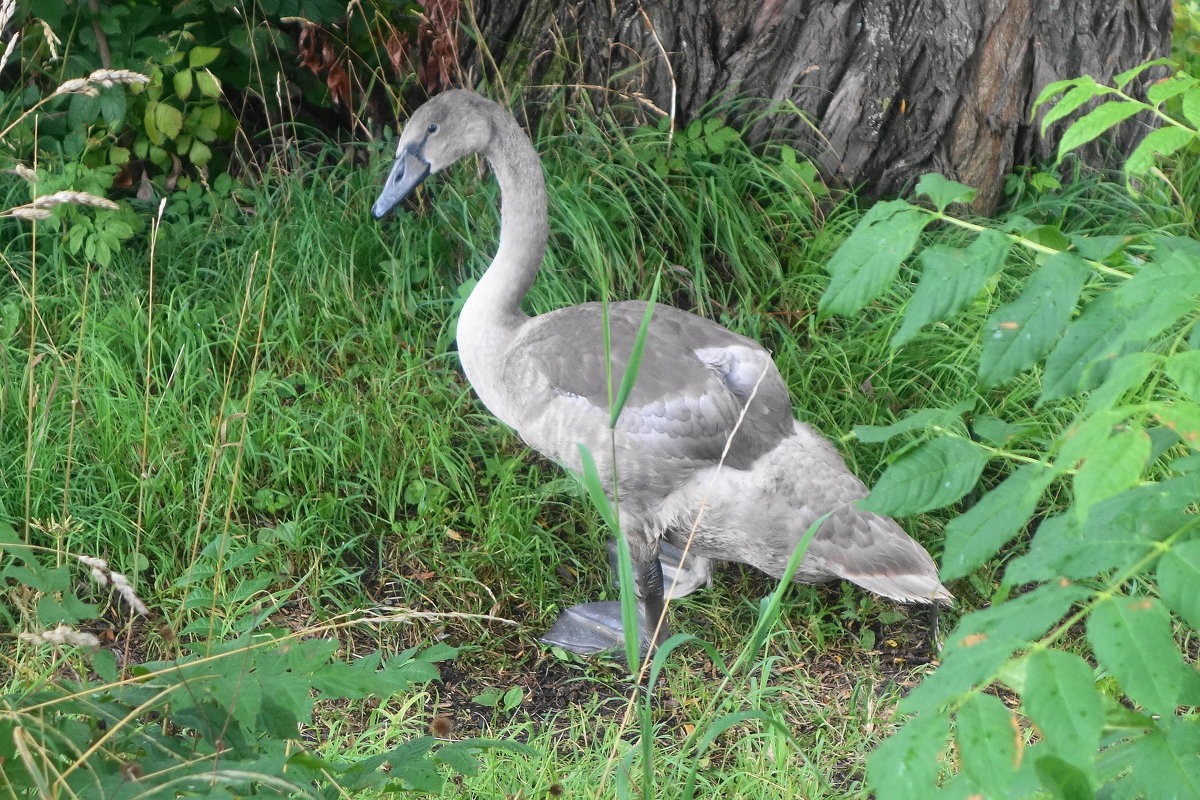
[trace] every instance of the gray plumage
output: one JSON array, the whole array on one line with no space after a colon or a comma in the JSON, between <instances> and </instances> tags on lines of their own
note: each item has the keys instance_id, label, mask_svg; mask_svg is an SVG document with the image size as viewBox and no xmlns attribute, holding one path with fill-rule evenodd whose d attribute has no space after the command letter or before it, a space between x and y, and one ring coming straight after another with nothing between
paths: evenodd
<instances>
[{"instance_id":1,"label":"gray plumage","mask_svg":"<svg viewBox=\"0 0 1200 800\"><path fill-rule=\"evenodd\" d=\"M661 604L660 543L665 541L690 553L683 566L665 558L668 574L679 574L676 597L708 582L711 560L742 561L778 578L809 525L824 513L834 511L816 535L794 579L810 584L843 578L898 602L947 603L953 598L939 580L932 557L891 519L857 509L854 502L868 493L827 440L794 417L788 390L764 347L711 321L665 305L655 307L637 380L610 437L601 305L589 302L529 318L520 305L541 264L547 236L546 197L539 159L514 118L497 104L461 89L437 96L415 111L400 138L395 165L372 212L380 218L427 176L474 152L485 155L500 182L502 226L497 254L463 307L456 334L464 371L484 404L534 449L570 469L580 470L579 443L591 449L602 477L612 476L611 453L616 453L621 526L638 571L638 591L651 626ZM620 643L620 621L611 619L611 604L587 604L568 611L546 639L585 653ZM609 304L613 385L619 385L646 308L642 301ZM606 630L599 640L574 637L577 627L595 622Z\"/></svg>"}]
</instances>

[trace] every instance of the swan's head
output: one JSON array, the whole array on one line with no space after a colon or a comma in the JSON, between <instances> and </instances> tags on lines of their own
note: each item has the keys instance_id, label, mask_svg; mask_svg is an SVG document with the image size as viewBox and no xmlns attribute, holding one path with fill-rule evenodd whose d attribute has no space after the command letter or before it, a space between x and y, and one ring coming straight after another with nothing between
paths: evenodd
<instances>
[{"instance_id":1,"label":"swan's head","mask_svg":"<svg viewBox=\"0 0 1200 800\"><path fill-rule=\"evenodd\" d=\"M483 151L488 147L493 135L491 115L499 106L477 94L464 90L453 90L442 93L422 105L412 114L399 139L395 161L378 198L371 209L375 219L381 218L414 189L430 174L446 168L465 156Z\"/></svg>"}]
</instances>

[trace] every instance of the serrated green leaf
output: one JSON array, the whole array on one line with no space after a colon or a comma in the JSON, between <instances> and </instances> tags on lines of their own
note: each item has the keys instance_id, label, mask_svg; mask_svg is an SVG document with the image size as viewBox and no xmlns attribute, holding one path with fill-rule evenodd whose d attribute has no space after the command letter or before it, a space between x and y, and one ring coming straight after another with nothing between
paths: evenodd
<instances>
[{"instance_id":1,"label":"serrated green leaf","mask_svg":"<svg viewBox=\"0 0 1200 800\"><path fill-rule=\"evenodd\" d=\"M1096 503L1127 489L1136 484L1147 462L1151 448L1151 439L1142 429L1131 427L1114 434L1088 453L1074 478L1075 499L1073 509L1077 515L1084 515Z\"/></svg>"},{"instance_id":2,"label":"serrated green leaf","mask_svg":"<svg viewBox=\"0 0 1200 800\"><path fill-rule=\"evenodd\" d=\"M1077 120L1066 129L1060 142L1057 159L1061 160L1067 153L1095 139L1106 131L1147 108L1144 104L1138 102L1113 100L1106 102Z\"/></svg>"},{"instance_id":3,"label":"serrated green leaf","mask_svg":"<svg viewBox=\"0 0 1200 800\"><path fill-rule=\"evenodd\" d=\"M1020 296L1014 301L995 310L984 325L983 347L980 359L980 379L985 385L994 386L1008 380L1037 361L1059 340L1078 300L1079 294L1090 273L1086 264L1074 254L1060 253L1050 258L1027 282Z\"/></svg>"},{"instance_id":4,"label":"serrated green leaf","mask_svg":"<svg viewBox=\"0 0 1200 800\"><path fill-rule=\"evenodd\" d=\"M147 111L149 115L151 107L153 111L154 123L161 136L167 139L173 139L178 136L183 124L183 116L181 111L168 103L160 102L149 105Z\"/></svg>"},{"instance_id":5,"label":"serrated green leaf","mask_svg":"<svg viewBox=\"0 0 1200 800\"><path fill-rule=\"evenodd\" d=\"M189 68L196 69L205 66L213 61L220 53L221 49L217 47L201 46L195 46L188 53Z\"/></svg>"},{"instance_id":6,"label":"serrated green leaf","mask_svg":"<svg viewBox=\"0 0 1200 800\"><path fill-rule=\"evenodd\" d=\"M1045 747L1067 762L1079 765L1090 764L1095 758L1105 721L1103 697L1096 688L1093 669L1081 658L1073 654L1051 649L1037 649L1026 659L1026 681L1022 701L1023 708L1041 730Z\"/></svg>"},{"instance_id":7,"label":"serrated green leaf","mask_svg":"<svg viewBox=\"0 0 1200 800\"><path fill-rule=\"evenodd\" d=\"M1160 105L1167 100L1176 96L1197 85L1197 79L1185 73L1177 73L1177 74L1155 82L1148 87L1146 93L1147 98L1152 104Z\"/></svg>"},{"instance_id":8,"label":"serrated green leaf","mask_svg":"<svg viewBox=\"0 0 1200 800\"><path fill-rule=\"evenodd\" d=\"M923 267L921 280L904 314L903 322L890 343L894 350L907 342L926 324L947 318L964 308L982 292L989 279L1002 268L1010 246L1010 239L996 230L986 229L965 249L936 245L925 249L919 257Z\"/></svg>"},{"instance_id":9,"label":"serrated green leaf","mask_svg":"<svg viewBox=\"0 0 1200 800\"><path fill-rule=\"evenodd\" d=\"M1195 718L1176 718L1162 720L1161 725L1168 730L1151 729L1143 736L1135 738L1123 754L1125 763L1131 768L1122 783L1128 783L1137 797L1152 798L1191 798L1200 797L1200 729Z\"/></svg>"},{"instance_id":10,"label":"serrated green leaf","mask_svg":"<svg viewBox=\"0 0 1200 800\"><path fill-rule=\"evenodd\" d=\"M919 178L915 188L915 193L920 196L927 196L939 211L944 211L946 207L954 203L970 203L978 191L974 188L946 178L942 175L937 173L926 173Z\"/></svg>"},{"instance_id":11,"label":"serrated green leaf","mask_svg":"<svg viewBox=\"0 0 1200 800\"><path fill-rule=\"evenodd\" d=\"M1085 259L1102 262L1123 250L1130 244L1137 241L1137 237L1126 235L1087 235L1072 233L1068 237L1073 248Z\"/></svg>"},{"instance_id":12,"label":"serrated green leaf","mask_svg":"<svg viewBox=\"0 0 1200 800\"><path fill-rule=\"evenodd\" d=\"M1056 96L1063 93L1072 88L1077 86L1090 84L1093 87L1097 85L1092 77L1086 75L1081 77L1065 79L1053 82L1049 84L1040 92L1033 105L1035 110L1040 106Z\"/></svg>"},{"instance_id":13,"label":"serrated green leaf","mask_svg":"<svg viewBox=\"0 0 1200 800\"><path fill-rule=\"evenodd\" d=\"M894 281L903 260L911 254L920 234L933 218L928 212L917 208L902 200L876 202L829 261L831 280L819 303L820 315L840 314L847 315L853 314L882 293Z\"/></svg>"},{"instance_id":14,"label":"serrated green leaf","mask_svg":"<svg viewBox=\"0 0 1200 800\"><path fill-rule=\"evenodd\" d=\"M1125 394L1142 386L1152 370L1160 362L1160 357L1153 353L1145 352L1132 352L1116 358L1100 386L1089 393L1084 413L1091 413L1109 409L1120 401Z\"/></svg>"},{"instance_id":15,"label":"serrated green leaf","mask_svg":"<svg viewBox=\"0 0 1200 800\"><path fill-rule=\"evenodd\" d=\"M1176 544L1161 557L1157 571L1161 598L1170 608L1196 630L1200 630L1200 592L1196 591L1200 584L1200 541L1193 540Z\"/></svg>"},{"instance_id":16,"label":"serrated green leaf","mask_svg":"<svg viewBox=\"0 0 1200 800\"><path fill-rule=\"evenodd\" d=\"M1128 696L1151 712L1166 716L1174 715L1182 680L1179 668L1181 657L1174 641L1169 614L1158 600L1148 597L1113 597L1104 600L1095 606L1087 620L1087 638L1100 664L1114 676Z\"/></svg>"},{"instance_id":17,"label":"serrated green leaf","mask_svg":"<svg viewBox=\"0 0 1200 800\"><path fill-rule=\"evenodd\" d=\"M1070 511L1045 519L1038 528L1028 553L1011 561L1005 573L1005 584L1014 585L1063 577L1083 580L1115 569L1125 568L1157 549L1157 542L1176 531L1190 520L1186 509L1200 491L1200 475L1190 474L1158 483L1134 487L1094 506L1084 521Z\"/></svg>"},{"instance_id":18,"label":"serrated green leaf","mask_svg":"<svg viewBox=\"0 0 1200 800\"><path fill-rule=\"evenodd\" d=\"M1043 786L1055 800L1094 800L1096 795L1088 775L1079 766L1067 762L1053 755L1037 757L1034 763L1036 773Z\"/></svg>"},{"instance_id":19,"label":"serrated green leaf","mask_svg":"<svg viewBox=\"0 0 1200 800\"><path fill-rule=\"evenodd\" d=\"M1090 100L1100 95L1112 93L1107 87L1101 87L1090 77L1085 76L1062 97L1043 117L1041 125L1041 135L1045 136L1048 127L1052 124L1076 111Z\"/></svg>"},{"instance_id":20,"label":"serrated green leaf","mask_svg":"<svg viewBox=\"0 0 1200 800\"><path fill-rule=\"evenodd\" d=\"M1165 66L1173 68L1177 65L1171 58L1159 58L1138 65L1115 76L1113 80L1114 86L1121 89L1147 69L1157 66Z\"/></svg>"},{"instance_id":21,"label":"serrated green leaf","mask_svg":"<svg viewBox=\"0 0 1200 800\"><path fill-rule=\"evenodd\" d=\"M68 126L74 129L85 129L96 121L97 117L100 113L101 106L99 97L81 93L76 93L71 95L68 106L67 119Z\"/></svg>"},{"instance_id":22,"label":"serrated green leaf","mask_svg":"<svg viewBox=\"0 0 1200 800\"><path fill-rule=\"evenodd\" d=\"M206 166L211 159L212 155L211 148L198 139L193 141L188 152L188 156L192 163L198 166Z\"/></svg>"},{"instance_id":23,"label":"serrated green leaf","mask_svg":"<svg viewBox=\"0 0 1200 800\"><path fill-rule=\"evenodd\" d=\"M1156 158L1168 157L1197 139L1196 132L1185 128L1168 125L1152 131L1144 137L1124 163L1124 170L1128 176L1136 176L1145 174L1154 166Z\"/></svg>"},{"instance_id":24,"label":"serrated green leaf","mask_svg":"<svg viewBox=\"0 0 1200 800\"><path fill-rule=\"evenodd\" d=\"M883 741L868 758L867 765L868 784L875 790L877 800L906 800L931 796L936 788L940 757L949 735L949 717L941 714L919 714L905 722L898 731Z\"/></svg>"},{"instance_id":25,"label":"serrated green leaf","mask_svg":"<svg viewBox=\"0 0 1200 800\"><path fill-rule=\"evenodd\" d=\"M1043 491L1054 480L1054 471L1039 464L1028 464L1023 466L986 494L968 511L952 520L945 528L945 548L942 561L942 577L946 580L964 576L993 556L1010 540L1021 531L1033 514Z\"/></svg>"},{"instance_id":26,"label":"serrated green leaf","mask_svg":"<svg viewBox=\"0 0 1200 800\"><path fill-rule=\"evenodd\" d=\"M876 513L897 516L906 516L945 506L959 499L974 487L988 459L986 451L968 440L956 437L946 436L925 442L903 455L887 469L867 498L857 501L860 508Z\"/></svg>"},{"instance_id":27,"label":"serrated green leaf","mask_svg":"<svg viewBox=\"0 0 1200 800\"><path fill-rule=\"evenodd\" d=\"M1104 377L1104 369L1135 344L1149 340L1195 309L1195 298L1200 292L1200 273L1192 259L1181 251L1170 252L1164 261L1149 263L1123 284L1099 294L1068 327L1065 334L1046 359L1041 402L1060 398L1095 385Z\"/></svg>"},{"instance_id":28,"label":"serrated green leaf","mask_svg":"<svg viewBox=\"0 0 1200 800\"><path fill-rule=\"evenodd\" d=\"M943 713L944 706L979 686L991 682L999 669L1014 651L1026 648L1062 618L1073 604L1089 596L1089 592L1075 584L1056 582L1042 585L1031 591L994 606L965 615L943 649L943 662L936 672L928 676L900 703L901 713Z\"/></svg>"},{"instance_id":29,"label":"serrated green leaf","mask_svg":"<svg viewBox=\"0 0 1200 800\"><path fill-rule=\"evenodd\" d=\"M205 69L196 71L195 75L196 85L202 95L211 98L219 98L222 92L221 83L218 77L209 70ZM209 127L217 128L217 124L214 124ZM219 117L219 108L212 106L216 109Z\"/></svg>"},{"instance_id":30,"label":"serrated green leaf","mask_svg":"<svg viewBox=\"0 0 1200 800\"><path fill-rule=\"evenodd\" d=\"M949 409L928 408L913 412L897 422L884 426L855 425L852 431L858 440L865 443L874 443L886 441L898 435L917 430L925 430L937 427L949 428L958 427L963 413L969 411L974 405L973 401L962 401Z\"/></svg>"},{"instance_id":31,"label":"serrated green leaf","mask_svg":"<svg viewBox=\"0 0 1200 800\"><path fill-rule=\"evenodd\" d=\"M1017 439L1027 430L1027 426L1017 425L987 414L976 414L971 421L971 428L978 437L984 441L999 447L1005 447Z\"/></svg>"},{"instance_id":32,"label":"serrated green leaf","mask_svg":"<svg viewBox=\"0 0 1200 800\"><path fill-rule=\"evenodd\" d=\"M1155 418L1176 435L1186 444L1194 450L1200 450L1200 404L1190 401L1181 400L1169 403L1158 403L1153 406Z\"/></svg>"},{"instance_id":33,"label":"serrated green leaf","mask_svg":"<svg viewBox=\"0 0 1200 800\"><path fill-rule=\"evenodd\" d=\"M192 91L194 83L192 71L186 69L176 72L173 78L173 86L176 96L181 100L186 100Z\"/></svg>"},{"instance_id":34,"label":"serrated green leaf","mask_svg":"<svg viewBox=\"0 0 1200 800\"><path fill-rule=\"evenodd\" d=\"M127 96L121 87L114 87L102 90L98 98L101 115L106 123L111 127L117 126L124 121L127 109Z\"/></svg>"},{"instance_id":35,"label":"serrated green leaf","mask_svg":"<svg viewBox=\"0 0 1200 800\"><path fill-rule=\"evenodd\" d=\"M1200 350L1189 350L1171 355L1167 360L1164 366L1164 371L1167 377L1172 380L1183 394L1194 400L1200 400Z\"/></svg>"},{"instance_id":36,"label":"serrated green leaf","mask_svg":"<svg viewBox=\"0 0 1200 800\"><path fill-rule=\"evenodd\" d=\"M960 707L956 716L956 739L963 768L973 783L989 797L1008 797L1008 789L1020 761L1017 748L1017 741L1021 734L1015 719L1009 709L995 696L984 693L972 694Z\"/></svg>"},{"instance_id":37,"label":"serrated green leaf","mask_svg":"<svg viewBox=\"0 0 1200 800\"><path fill-rule=\"evenodd\" d=\"M1191 125L1193 129L1200 129L1200 86L1190 90L1184 94L1180 104L1180 110L1187 122Z\"/></svg>"}]
</instances>

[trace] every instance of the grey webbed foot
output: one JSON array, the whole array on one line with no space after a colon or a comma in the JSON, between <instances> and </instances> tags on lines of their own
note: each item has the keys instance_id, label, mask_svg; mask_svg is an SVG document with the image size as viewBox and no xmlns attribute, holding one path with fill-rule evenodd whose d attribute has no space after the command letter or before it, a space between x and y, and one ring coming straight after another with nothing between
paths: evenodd
<instances>
[{"instance_id":1,"label":"grey webbed foot","mask_svg":"<svg viewBox=\"0 0 1200 800\"><path fill-rule=\"evenodd\" d=\"M669 599L679 599L687 596L699 589L710 585L712 578L712 560L689 552L684 564L683 550L663 539L660 543L660 563L663 575L664 596ZM617 560L616 538L609 538L607 542L609 561L613 576L613 585L619 586Z\"/></svg>"},{"instance_id":2,"label":"grey webbed foot","mask_svg":"<svg viewBox=\"0 0 1200 800\"><path fill-rule=\"evenodd\" d=\"M623 648L625 643L625 632L622 624L621 605L619 601L604 601L575 605L563 611L549 631L541 637L541 641L581 655L587 655ZM640 652L644 654L670 636L665 619L656 638L652 635L664 610L662 565L656 560L646 564L635 564L635 581L638 593L638 638Z\"/></svg>"}]
</instances>

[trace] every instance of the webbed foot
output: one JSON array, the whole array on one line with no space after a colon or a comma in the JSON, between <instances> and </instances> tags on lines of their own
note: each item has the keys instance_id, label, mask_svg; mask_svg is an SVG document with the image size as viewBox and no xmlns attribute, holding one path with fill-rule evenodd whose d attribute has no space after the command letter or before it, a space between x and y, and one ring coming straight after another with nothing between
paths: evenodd
<instances>
[{"instance_id":1,"label":"webbed foot","mask_svg":"<svg viewBox=\"0 0 1200 800\"><path fill-rule=\"evenodd\" d=\"M563 648L580 655L588 655L623 648L625 641L621 615L621 604L616 600L575 605L562 612L549 631L539 638L542 642Z\"/></svg>"}]
</instances>

